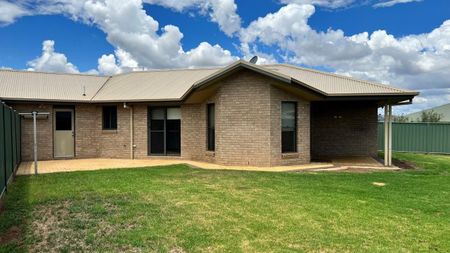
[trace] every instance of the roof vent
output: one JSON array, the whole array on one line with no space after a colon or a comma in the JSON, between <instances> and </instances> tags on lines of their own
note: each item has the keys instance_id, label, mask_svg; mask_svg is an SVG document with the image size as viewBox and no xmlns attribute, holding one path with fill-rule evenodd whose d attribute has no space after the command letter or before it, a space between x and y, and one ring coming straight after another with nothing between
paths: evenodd
<instances>
[{"instance_id":1,"label":"roof vent","mask_svg":"<svg viewBox=\"0 0 450 253\"><path fill-rule=\"evenodd\" d=\"M84 84L83 86L83 92L82 96L86 96L86 88Z\"/></svg>"},{"instance_id":2,"label":"roof vent","mask_svg":"<svg viewBox=\"0 0 450 253\"><path fill-rule=\"evenodd\" d=\"M257 64L256 63L258 60L258 56L253 56L250 60L249 62L253 64Z\"/></svg>"}]
</instances>

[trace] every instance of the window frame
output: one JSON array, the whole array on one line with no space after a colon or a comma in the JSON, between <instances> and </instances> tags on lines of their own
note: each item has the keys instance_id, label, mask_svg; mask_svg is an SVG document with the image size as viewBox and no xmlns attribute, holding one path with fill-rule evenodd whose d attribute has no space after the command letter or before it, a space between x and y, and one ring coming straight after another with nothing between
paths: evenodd
<instances>
[{"instance_id":1,"label":"window frame","mask_svg":"<svg viewBox=\"0 0 450 253\"><path fill-rule=\"evenodd\" d=\"M207 151L215 152L216 146L216 135L215 131L216 119L216 110L215 103L208 103L207 106L206 114L207 114L206 120L207 122L207 132L206 145ZM214 123L212 127L211 124L210 116L211 108L213 108L214 118Z\"/></svg>"},{"instance_id":2,"label":"window frame","mask_svg":"<svg viewBox=\"0 0 450 253\"><path fill-rule=\"evenodd\" d=\"M118 109L117 105L106 105L102 107L102 130L117 130L118 128ZM115 110L115 127L112 127L112 116L111 111L109 111L109 116L110 118L109 123L111 126L107 127L106 126L106 115L105 110L108 108L114 108Z\"/></svg>"},{"instance_id":3,"label":"window frame","mask_svg":"<svg viewBox=\"0 0 450 253\"><path fill-rule=\"evenodd\" d=\"M280 121L281 127L281 153L283 154L296 153L298 152L298 136L297 138L298 126L297 122L298 120L298 105L297 101L282 101L281 104L281 110L280 108L281 115L280 120L281 118L281 123ZM292 131L284 131L283 128L283 104L293 104L294 106L294 130ZM294 141L293 150L291 150L285 151L283 140L283 133L286 132L294 132L293 137Z\"/></svg>"}]
</instances>

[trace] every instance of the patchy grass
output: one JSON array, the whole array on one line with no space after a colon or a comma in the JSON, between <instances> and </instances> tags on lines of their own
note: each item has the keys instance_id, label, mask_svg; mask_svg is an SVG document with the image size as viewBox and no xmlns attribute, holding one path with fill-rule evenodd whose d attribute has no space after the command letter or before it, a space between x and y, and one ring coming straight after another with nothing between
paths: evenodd
<instances>
[{"instance_id":1,"label":"patchy grass","mask_svg":"<svg viewBox=\"0 0 450 253\"><path fill-rule=\"evenodd\" d=\"M395 154L395 158L413 163L420 169L399 172L359 173L276 173L198 170L181 165L153 168L105 170L18 177L6 197L5 210L0 216L0 251L5 252L197 252L295 252L299 251L338 252L368 251L373 252L426 251L450 252L450 156L407 154Z\"/></svg>"}]
</instances>

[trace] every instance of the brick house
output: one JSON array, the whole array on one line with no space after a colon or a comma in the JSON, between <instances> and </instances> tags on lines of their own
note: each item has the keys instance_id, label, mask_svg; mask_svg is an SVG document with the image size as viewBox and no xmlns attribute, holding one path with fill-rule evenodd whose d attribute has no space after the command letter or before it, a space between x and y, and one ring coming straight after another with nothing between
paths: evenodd
<instances>
[{"instance_id":1,"label":"brick house","mask_svg":"<svg viewBox=\"0 0 450 253\"><path fill-rule=\"evenodd\" d=\"M308 163L313 160L339 156L375 156L377 151L377 111L379 107L411 102L417 92L283 64L269 65L257 65L242 61L238 61L228 66L219 68L150 71L136 72L107 77L73 74L63 74L0 70L0 99L20 112L47 112L50 116L37 120L38 160L47 160L65 158L123 158L140 159L168 157L212 162L227 165L275 166ZM31 119L22 118L22 160L32 160L33 127Z\"/></svg>"}]
</instances>

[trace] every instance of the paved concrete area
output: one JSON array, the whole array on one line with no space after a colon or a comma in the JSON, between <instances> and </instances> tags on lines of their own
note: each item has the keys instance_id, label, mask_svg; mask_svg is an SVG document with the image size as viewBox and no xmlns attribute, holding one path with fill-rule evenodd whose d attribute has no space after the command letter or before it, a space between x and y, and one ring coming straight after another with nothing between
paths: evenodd
<instances>
[{"instance_id":1,"label":"paved concrete area","mask_svg":"<svg viewBox=\"0 0 450 253\"><path fill-rule=\"evenodd\" d=\"M384 166L381 162L372 157L338 157L340 158L335 158L330 161L334 166L330 168L323 168L313 169L313 171L326 171L349 172L358 172L362 173L366 172L383 171L391 171L400 170L400 168L394 166L388 167Z\"/></svg>"},{"instance_id":2,"label":"paved concrete area","mask_svg":"<svg viewBox=\"0 0 450 253\"><path fill-rule=\"evenodd\" d=\"M380 167L384 167L384 165L382 164L377 160L372 157L338 157L340 158L335 158L331 159L332 163L336 166L361 166Z\"/></svg>"},{"instance_id":3,"label":"paved concrete area","mask_svg":"<svg viewBox=\"0 0 450 253\"><path fill-rule=\"evenodd\" d=\"M224 170L262 171L273 172L281 172L294 171L309 170L330 168L334 166L332 163L312 163L303 165L287 166L265 167L241 166L225 166L216 164L178 159L148 159L142 160L138 159L134 160L126 159L70 159L66 160L60 160L38 161L38 174L77 171L84 171L117 168L128 168L145 167L164 166L178 164L186 164L203 169ZM16 175L29 175L34 174L34 162L22 162L19 167Z\"/></svg>"}]
</instances>

